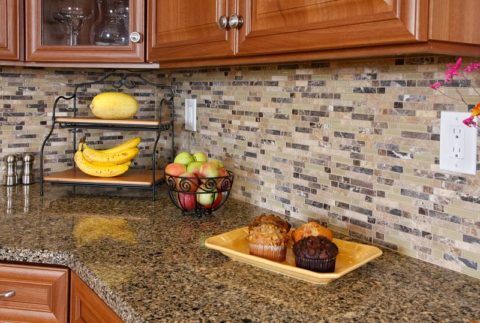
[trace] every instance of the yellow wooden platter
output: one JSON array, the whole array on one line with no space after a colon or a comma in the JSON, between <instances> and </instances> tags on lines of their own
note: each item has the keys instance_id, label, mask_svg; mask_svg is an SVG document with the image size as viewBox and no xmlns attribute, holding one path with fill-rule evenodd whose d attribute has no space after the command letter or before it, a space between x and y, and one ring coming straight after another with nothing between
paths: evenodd
<instances>
[{"instance_id":1,"label":"yellow wooden platter","mask_svg":"<svg viewBox=\"0 0 480 323\"><path fill-rule=\"evenodd\" d=\"M238 229L208 238L205 242L206 247L219 251L233 260L248 264L270 271L286 275L301 280L315 284L326 284L334 280L339 278L374 259L382 255L382 251L376 247L359 243L337 239L332 239L339 249L339 253L336 259L335 273L319 273L304 269L295 266L295 259L291 246L287 251L286 261L280 263L249 254L249 248L247 239L248 233L248 227L243 227Z\"/></svg>"}]
</instances>

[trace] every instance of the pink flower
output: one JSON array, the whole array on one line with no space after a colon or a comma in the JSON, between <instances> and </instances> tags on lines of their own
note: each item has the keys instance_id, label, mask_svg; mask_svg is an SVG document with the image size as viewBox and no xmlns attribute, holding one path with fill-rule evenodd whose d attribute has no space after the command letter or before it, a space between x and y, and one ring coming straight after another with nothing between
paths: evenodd
<instances>
[{"instance_id":1,"label":"pink flower","mask_svg":"<svg viewBox=\"0 0 480 323\"><path fill-rule=\"evenodd\" d=\"M458 72L462 64L462 57L459 57L455 64L447 64L447 68L448 68L445 73L445 83L450 83L453 79L454 75L455 76L461 75Z\"/></svg>"},{"instance_id":2,"label":"pink flower","mask_svg":"<svg viewBox=\"0 0 480 323\"><path fill-rule=\"evenodd\" d=\"M443 84L439 81L438 81L434 83L430 86L430 87L435 90L439 89Z\"/></svg>"},{"instance_id":3,"label":"pink flower","mask_svg":"<svg viewBox=\"0 0 480 323\"><path fill-rule=\"evenodd\" d=\"M478 69L480 69L480 62L474 62L470 64L466 67L465 66L464 72L469 73L470 73Z\"/></svg>"},{"instance_id":4,"label":"pink flower","mask_svg":"<svg viewBox=\"0 0 480 323\"><path fill-rule=\"evenodd\" d=\"M471 116L469 117L464 120L463 121L464 124L469 127L474 126L476 127L477 125L478 124L474 121L475 117L473 116Z\"/></svg>"}]
</instances>

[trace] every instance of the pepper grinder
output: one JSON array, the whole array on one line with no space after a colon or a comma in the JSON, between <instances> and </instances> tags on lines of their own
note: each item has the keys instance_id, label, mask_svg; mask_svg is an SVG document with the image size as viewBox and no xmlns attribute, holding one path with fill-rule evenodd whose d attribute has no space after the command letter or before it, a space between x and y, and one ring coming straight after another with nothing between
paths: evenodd
<instances>
[{"instance_id":1,"label":"pepper grinder","mask_svg":"<svg viewBox=\"0 0 480 323\"><path fill-rule=\"evenodd\" d=\"M29 154L25 154L23 158L23 168L22 183L25 185L29 185L34 183L34 178L32 170L33 170L33 165L34 159L33 155Z\"/></svg>"},{"instance_id":2,"label":"pepper grinder","mask_svg":"<svg viewBox=\"0 0 480 323\"><path fill-rule=\"evenodd\" d=\"M6 186L12 186L17 185L17 168L16 170L17 164L16 166L17 159L15 155L9 155L5 157L6 169L7 167L6 174L4 175L3 184Z\"/></svg>"}]
</instances>

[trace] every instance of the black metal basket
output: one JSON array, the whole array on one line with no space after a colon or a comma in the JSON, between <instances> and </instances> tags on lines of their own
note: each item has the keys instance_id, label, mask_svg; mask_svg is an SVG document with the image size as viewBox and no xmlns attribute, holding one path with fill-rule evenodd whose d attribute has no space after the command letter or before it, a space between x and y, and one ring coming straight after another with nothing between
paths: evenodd
<instances>
[{"instance_id":1,"label":"black metal basket","mask_svg":"<svg viewBox=\"0 0 480 323\"><path fill-rule=\"evenodd\" d=\"M176 207L180 209L184 215L194 215L199 217L207 215L211 215L214 211L218 210L228 199L233 184L234 176L230 170L227 176L206 178L202 177L188 177L174 176L166 174L165 179L168 187L168 191L170 198Z\"/></svg>"}]
</instances>

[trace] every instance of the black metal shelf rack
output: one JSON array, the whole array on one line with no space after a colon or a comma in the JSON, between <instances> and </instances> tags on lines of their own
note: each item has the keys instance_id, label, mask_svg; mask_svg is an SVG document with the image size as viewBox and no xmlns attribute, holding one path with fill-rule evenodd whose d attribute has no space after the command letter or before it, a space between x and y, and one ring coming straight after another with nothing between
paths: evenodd
<instances>
[{"instance_id":1,"label":"black metal shelf rack","mask_svg":"<svg viewBox=\"0 0 480 323\"><path fill-rule=\"evenodd\" d=\"M54 184L75 186L106 187L116 187L146 189L151 190L153 200L155 200L157 188L161 183L163 178L157 169L157 148L161 133L171 130L171 142L172 160L174 155L174 117L175 113L173 104L175 91L172 86L153 82L145 78L141 73L116 71L107 73L99 79L91 82L77 84L73 86L73 94L69 96L58 96L54 102L51 128L42 144L40 154L40 195L44 196L44 188L46 181ZM53 133L56 126L61 129L72 129L73 135L73 151L77 151L77 129L98 129L130 131L144 131L156 133L152 157L152 169L144 171L135 170L126 172L129 176L120 176L113 179L99 179L85 175L76 169L55 173L45 176L44 150L46 145ZM155 108L156 119L107 120L92 118L78 117L78 104L79 90L87 88L93 84L110 84L113 90L128 89L133 89L139 85L148 85L167 90L167 98L162 98L160 102ZM73 106L66 109L74 115L70 117L57 117L58 105L61 100L72 102ZM165 105L171 109L170 120L162 120L162 110ZM148 177L144 172L152 172Z\"/></svg>"}]
</instances>

